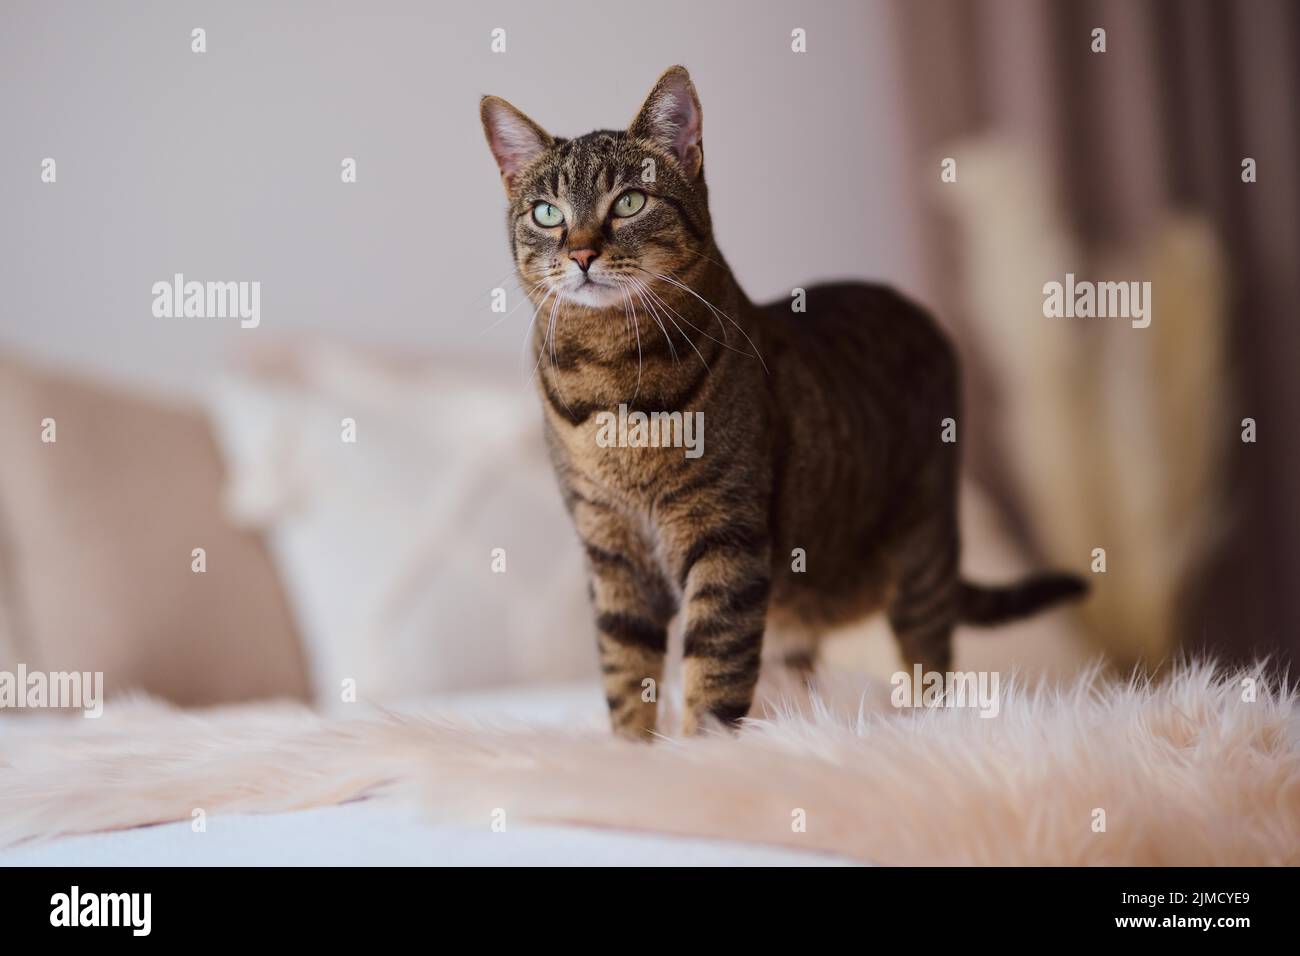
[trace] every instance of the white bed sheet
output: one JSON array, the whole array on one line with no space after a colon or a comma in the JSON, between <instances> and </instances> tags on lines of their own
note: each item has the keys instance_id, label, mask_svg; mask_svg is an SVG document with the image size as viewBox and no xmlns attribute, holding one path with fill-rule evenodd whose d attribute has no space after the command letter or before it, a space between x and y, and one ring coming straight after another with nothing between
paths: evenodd
<instances>
[{"instance_id":1,"label":"white bed sheet","mask_svg":"<svg viewBox=\"0 0 1300 956\"><path fill-rule=\"evenodd\" d=\"M362 865L575 866L744 866L837 865L838 859L757 846L572 827L518 825L497 834L485 828L429 824L409 805L377 798L340 806L281 814L208 816L206 833L194 833L187 822L66 838L0 852L0 866L337 866Z\"/></svg>"},{"instance_id":2,"label":"white bed sheet","mask_svg":"<svg viewBox=\"0 0 1300 956\"><path fill-rule=\"evenodd\" d=\"M128 830L68 837L0 850L0 866L263 866L406 865L727 866L850 865L835 857L732 842L690 839L603 829L515 824L503 833L473 826L433 824L412 805L392 798L374 798L339 806L276 814L209 814L205 832L194 833L188 821ZM603 695L595 683L516 688L469 694L447 695L398 708L479 718L499 717L543 725L603 720Z\"/></svg>"}]
</instances>

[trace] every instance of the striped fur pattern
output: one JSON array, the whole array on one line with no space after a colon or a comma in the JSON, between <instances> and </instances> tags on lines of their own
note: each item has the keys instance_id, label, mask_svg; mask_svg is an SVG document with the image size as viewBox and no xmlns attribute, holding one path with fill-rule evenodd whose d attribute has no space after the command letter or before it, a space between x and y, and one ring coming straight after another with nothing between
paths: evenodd
<instances>
[{"instance_id":1,"label":"striped fur pattern","mask_svg":"<svg viewBox=\"0 0 1300 956\"><path fill-rule=\"evenodd\" d=\"M508 231L517 271L533 305L532 341L549 445L567 508L586 551L602 673L613 729L631 738L653 734L670 623L681 620L686 732L715 720L733 724L749 712L764 650L791 666L811 670L821 632L884 607L906 660L947 671L953 626L964 614L975 622L995 623L1082 592L1081 581L1065 575L1044 576L1017 588L985 589L960 581L956 509L958 445L941 441L941 420L960 417L958 363L949 342L925 312L886 287L847 283L808 288L804 313L793 313L788 299L760 307L746 298L714 241L705 186L700 103L686 70L675 66L661 77L627 131L603 130L573 139L553 137L501 98L484 98L482 122L509 198ZM602 417L622 405L631 413L702 413L705 441L697 459L671 446L601 444Z\"/></svg>"}]
</instances>

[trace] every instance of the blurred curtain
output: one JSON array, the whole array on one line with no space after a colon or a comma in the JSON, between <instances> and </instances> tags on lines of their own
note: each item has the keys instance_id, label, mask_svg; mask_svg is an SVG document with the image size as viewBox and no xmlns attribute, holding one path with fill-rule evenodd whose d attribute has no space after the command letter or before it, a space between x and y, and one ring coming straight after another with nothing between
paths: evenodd
<instances>
[{"instance_id":1,"label":"blurred curtain","mask_svg":"<svg viewBox=\"0 0 1300 956\"><path fill-rule=\"evenodd\" d=\"M956 277L963 266L951 226L932 201L939 152L951 143L992 136L1029 144L1046 165L1070 226L1084 247L1125 247L1148 242L1163 210L1191 210L1209 223L1223 252L1227 275L1220 410L1230 438L1218 452L1220 500L1205 504L1224 517L1222 532L1179 590L1179 631L1189 649L1209 648L1226 659L1243 660L1262 653L1300 661L1300 435L1300 221L1300 5L1287 0L1166 0L1162 2L1001 0L977 3L898 0L892 11L906 90L918 205L926 210L927 296L947 319L968 358L968 400L977 412L967 453L974 474L993 490L1031 548L1033 523L1010 489L990 422L1004 396L981 355ZM1258 443L1241 443L1239 422L1248 416L1258 420ZM1243 184L1240 165L1246 156L1258 162L1258 182ZM1095 27L1107 30L1106 53L1090 50Z\"/></svg>"}]
</instances>

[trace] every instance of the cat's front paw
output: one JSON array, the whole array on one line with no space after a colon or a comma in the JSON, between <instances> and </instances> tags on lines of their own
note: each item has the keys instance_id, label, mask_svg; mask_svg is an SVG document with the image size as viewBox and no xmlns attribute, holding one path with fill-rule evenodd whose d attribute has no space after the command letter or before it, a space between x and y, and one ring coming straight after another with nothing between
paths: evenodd
<instances>
[{"instance_id":1,"label":"cat's front paw","mask_svg":"<svg viewBox=\"0 0 1300 956\"><path fill-rule=\"evenodd\" d=\"M750 703L732 704L715 703L711 705L687 705L683 719L682 732L684 736L694 736L706 731L723 729L735 732L739 729L742 720L749 713Z\"/></svg>"},{"instance_id":2,"label":"cat's front paw","mask_svg":"<svg viewBox=\"0 0 1300 956\"><path fill-rule=\"evenodd\" d=\"M644 742L654 739L656 727L656 704L652 701L643 701L636 697L626 702L621 702L616 706L615 702L608 700L611 728L614 734L625 739Z\"/></svg>"}]
</instances>

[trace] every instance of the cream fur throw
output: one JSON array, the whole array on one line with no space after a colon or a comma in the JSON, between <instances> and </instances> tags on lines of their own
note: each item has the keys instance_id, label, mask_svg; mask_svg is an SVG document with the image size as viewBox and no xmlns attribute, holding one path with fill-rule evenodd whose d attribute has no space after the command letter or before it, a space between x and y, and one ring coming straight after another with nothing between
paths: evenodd
<instances>
[{"instance_id":1,"label":"cream fur throw","mask_svg":"<svg viewBox=\"0 0 1300 956\"><path fill-rule=\"evenodd\" d=\"M276 812L381 795L421 800L436 818L487 827L499 807L513 825L532 820L740 840L830 852L879 864L1000 864L1239 865L1300 863L1300 753L1295 696L1260 687L1253 702L1243 690L1248 674L1220 674L1194 665L1157 684L1108 682L1091 672L1064 689L1005 687L999 716L987 720L971 709L894 710L887 686L830 689L811 703L767 696L763 713L738 735L662 741L650 746L616 742L598 725L561 731L386 714L327 720L304 710L261 707L182 713L148 702L117 702L101 720L0 721L0 843L191 818L191 812Z\"/></svg>"}]
</instances>

